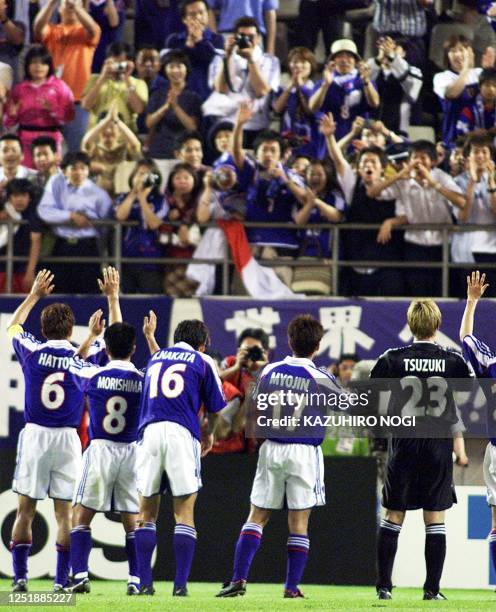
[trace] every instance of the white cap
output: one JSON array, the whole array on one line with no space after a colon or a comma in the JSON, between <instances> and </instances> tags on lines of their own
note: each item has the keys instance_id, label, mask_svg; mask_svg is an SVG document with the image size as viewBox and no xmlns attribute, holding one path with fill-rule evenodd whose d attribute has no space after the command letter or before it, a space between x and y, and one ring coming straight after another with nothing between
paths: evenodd
<instances>
[{"instance_id":1,"label":"white cap","mask_svg":"<svg viewBox=\"0 0 496 612\"><path fill-rule=\"evenodd\" d=\"M340 39L333 42L331 49L331 58L341 52L347 52L353 54L357 60L361 59L358 53L357 47L354 41L347 39Z\"/></svg>"}]
</instances>

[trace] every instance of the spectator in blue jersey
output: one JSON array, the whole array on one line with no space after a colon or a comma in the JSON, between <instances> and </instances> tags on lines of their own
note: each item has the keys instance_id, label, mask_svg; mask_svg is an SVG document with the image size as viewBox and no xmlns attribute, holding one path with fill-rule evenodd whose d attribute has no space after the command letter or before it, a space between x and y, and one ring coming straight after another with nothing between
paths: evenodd
<instances>
[{"instance_id":1,"label":"spectator in blue jersey","mask_svg":"<svg viewBox=\"0 0 496 612\"><path fill-rule=\"evenodd\" d=\"M93 225L91 221L107 219L110 215L112 203L108 194L89 179L90 159L86 153L66 153L61 164L62 173L54 175L48 182L37 210L41 219L52 226L56 239L52 254L62 260L67 257L74 257L82 263L58 263L55 267L58 272L57 290L61 293L95 293L97 289L95 281L100 268L98 263L84 262L85 258L98 257L99 253L98 239L101 234L100 230Z\"/></svg>"},{"instance_id":2,"label":"spectator in blue jersey","mask_svg":"<svg viewBox=\"0 0 496 612\"><path fill-rule=\"evenodd\" d=\"M454 35L445 40L444 47L446 70L435 75L433 80L434 90L440 101L443 112L442 141L448 147L456 140L456 125L463 108L473 102L479 91L479 78L482 68L474 68L474 52L469 40L462 35ZM483 68L489 68L494 66L495 58L495 53L493 49L488 49L482 59Z\"/></svg>"},{"instance_id":3,"label":"spectator in blue jersey","mask_svg":"<svg viewBox=\"0 0 496 612\"><path fill-rule=\"evenodd\" d=\"M179 11L180 0L135 0L134 5L134 45L136 50L148 45L161 50L167 37L173 33L182 31L184 28Z\"/></svg>"},{"instance_id":4,"label":"spectator in blue jersey","mask_svg":"<svg viewBox=\"0 0 496 612\"><path fill-rule=\"evenodd\" d=\"M307 561L310 545L307 527L313 507L325 505L325 493L323 485L323 459L321 446L324 436L323 427L312 427L311 436L307 428L306 435L301 427L274 430L269 427L258 430L266 438L261 446L250 498L250 510L246 521L242 527L236 545L232 578L224 584L216 597L233 597L245 595L250 568L262 541L263 533L273 511L288 508L287 570L283 598L303 598L299 587ZM305 416L321 414L321 409L310 398L321 392L328 397L343 392L333 376L317 368L312 360L318 353L324 331L321 323L309 315L301 315L294 318L288 325L288 344L292 353L282 360L268 365L260 372L256 390L253 395L256 406L260 408L264 397L273 392L287 399L292 394L277 387L276 378L288 377L305 383L307 403L305 407ZM294 401L289 400L291 415L295 410Z\"/></svg>"},{"instance_id":5,"label":"spectator in blue jersey","mask_svg":"<svg viewBox=\"0 0 496 612\"><path fill-rule=\"evenodd\" d=\"M366 118L371 110L379 107L380 98L370 78L370 67L365 63L360 61L356 45L353 41L344 39L333 42L330 58L323 72L323 79L317 83L309 103L310 110L315 113L319 112L326 113L331 112L335 119L337 127L336 138L339 140L351 130L354 119L358 116ZM322 138L319 147L319 157L325 153L325 143Z\"/></svg>"},{"instance_id":6,"label":"spectator in blue jersey","mask_svg":"<svg viewBox=\"0 0 496 612\"><path fill-rule=\"evenodd\" d=\"M246 220L264 222L292 222L292 210L296 207L297 199L303 203L306 196L305 189L299 176L287 170L282 162L285 151L285 143L278 133L270 131L262 132L254 143L255 161L247 156L242 146L243 128L253 115L253 111L248 103L243 103L240 108L234 132L233 158L238 170L240 184L247 187L247 201ZM296 255L299 244L297 233L293 230L276 228L251 228L247 230L248 242L259 247L263 257L279 256L292 257ZM284 278L285 282L289 282L289 278Z\"/></svg>"},{"instance_id":7,"label":"spectator in blue jersey","mask_svg":"<svg viewBox=\"0 0 496 612\"><path fill-rule=\"evenodd\" d=\"M370 69L370 77L375 84L380 98L379 108L374 113L375 117L384 123L386 127L395 132L402 131L406 134L410 124L413 105L417 102L423 83L423 76L420 69L407 63L405 47L407 41L403 38L398 38L394 41L391 37L379 38L377 56L369 59L367 63Z\"/></svg>"},{"instance_id":8,"label":"spectator in blue jersey","mask_svg":"<svg viewBox=\"0 0 496 612\"><path fill-rule=\"evenodd\" d=\"M317 67L316 59L314 53L305 47L294 47L288 55L288 61L290 73L290 81L285 89L281 89L281 93L273 103L274 110L281 116L281 135L291 141L294 155L303 155L316 156L318 152L319 131L317 119L309 107L309 102L314 86L312 79Z\"/></svg>"},{"instance_id":9,"label":"spectator in blue jersey","mask_svg":"<svg viewBox=\"0 0 496 612\"><path fill-rule=\"evenodd\" d=\"M123 257L158 258L163 257L163 247L160 243L158 229L162 224L168 212L168 206L160 192L161 176L156 164L150 159L141 159L137 163L129 179L130 191L126 194L121 194L116 198L115 207L115 216L118 221L139 221L139 226L128 226L124 228L123 233L122 253ZM161 294L163 290L163 270L159 264L148 264L143 262L138 264L123 264L122 275L123 293Z\"/></svg>"},{"instance_id":10,"label":"spectator in blue jersey","mask_svg":"<svg viewBox=\"0 0 496 612\"><path fill-rule=\"evenodd\" d=\"M167 81L160 73L161 64L160 59L160 55L157 49L148 46L140 49L136 56L136 72L137 78L145 82L148 88L148 99L150 99L153 92L161 87L167 87ZM138 134L146 134L148 131L145 124L146 116L146 108L143 113L139 114L137 120Z\"/></svg>"},{"instance_id":11,"label":"spectator in blue jersey","mask_svg":"<svg viewBox=\"0 0 496 612\"><path fill-rule=\"evenodd\" d=\"M467 276L467 300L460 328L459 338L462 344L464 358L470 363L477 377L493 382L496 377L496 352L473 335L474 320L477 305L488 287L485 274L476 271ZM487 489L487 502L491 509L492 526L489 536L489 547L491 560L494 571L496 571L496 435L495 420L492 409L487 408L487 431L489 442L486 448L483 466L484 479Z\"/></svg>"},{"instance_id":12,"label":"spectator in blue jersey","mask_svg":"<svg viewBox=\"0 0 496 612\"><path fill-rule=\"evenodd\" d=\"M208 134L208 143L210 148L213 152L214 161L212 165L215 168L224 164L227 163L232 155L234 123L227 121L223 121L221 120L211 128Z\"/></svg>"},{"instance_id":13,"label":"spectator in blue jersey","mask_svg":"<svg viewBox=\"0 0 496 612\"><path fill-rule=\"evenodd\" d=\"M191 66L191 71L188 78L188 85L191 90L196 92L203 102L209 96L212 91L208 83L209 66L215 56L224 54L224 40L222 36L212 31L208 26L208 6L206 0L185 0L181 6L181 16L187 31L169 35L165 43L166 50L175 49L180 49L188 56Z\"/></svg>"},{"instance_id":14,"label":"spectator in blue jersey","mask_svg":"<svg viewBox=\"0 0 496 612\"><path fill-rule=\"evenodd\" d=\"M196 546L197 533L194 526L194 508L198 491L202 487L200 456L205 456L213 447L216 413L227 406L214 361L204 353L209 343L209 330L200 320L182 320L174 331L174 346L161 350L155 339L156 317L151 311L150 316L145 318L143 330L152 356L146 371L139 428L141 441L138 447L137 475L140 498L140 519L135 534L140 580L140 591L147 596L154 593L151 562L157 539L156 529L161 495L165 492L164 483L173 496L175 526L173 540L176 565L173 596L187 596L187 583ZM201 432L198 413L203 404L210 424Z\"/></svg>"},{"instance_id":15,"label":"spectator in blue jersey","mask_svg":"<svg viewBox=\"0 0 496 612\"><path fill-rule=\"evenodd\" d=\"M480 92L470 104L466 106L461 110L459 118L456 124L456 136L462 136L477 129L488 130L491 135L496 135L496 68L490 68L482 71L479 77L479 86Z\"/></svg>"},{"instance_id":16,"label":"spectator in blue jersey","mask_svg":"<svg viewBox=\"0 0 496 612\"><path fill-rule=\"evenodd\" d=\"M167 86L155 90L152 95L147 106L145 123L150 133L148 148L150 157L158 159L170 159L174 158L175 143L178 137L188 131L197 130L201 122L201 100L197 93L186 83L191 70L190 62L187 55L181 51L171 51L163 58L162 73L168 82Z\"/></svg>"},{"instance_id":17,"label":"spectator in blue jersey","mask_svg":"<svg viewBox=\"0 0 496 612\"><path fill-rule=\"evenodd\" d=\"M13 490L18 496L18 509L12 530L11 545L14 578L13 592L27 592L28 558L32 543L32 523L35 516L37 503L48 496L53 499L57 528L56 540L57 561L53 591L63 592L69 581L71 510L74 488L81 461L81 444L77 434L83 410L83 394L76 386L70 368L73 363L76 349L70 340L75 322L74 314L67 304L53 303L43 308L40 318L43 341L39 340L22 328L33 308L39 301L54 291L54 275L46 269L39 272L28 295L15 311L8 326L8 333L23 371L26 387L24 414L26 425L20 434L16 466L12 486ZM101 357L102 345L98 343L88 347L87 360L93 362ZM107 293L111 321L115 311L111 295ZM104 280L101 286L106 290L108 283Z\"/></svg>"},{"instance_id":18,"label":"spectator in blue jersey","mask_svg":"<svg viewBox=\"0 0 496 612\"><path fill-rule=\"evenodd\" d=\"M270 126L270 105L272 93L278 90L280 82L280 66L278 58L262 49L260 29L255 19L250 17L242 17L236 21L234 34L227 37L225 44L225 57L216 56L210 67L209 82L214 91L203 104L203 112L210 124L221 118L234 121L241 102L251 100L255 111L245 127L244 138L246 148L253 148L253 143L259 132Z\"/></svg>"},{"instance_id":19,"label":"spectator in blue jersey","mask_svg":"<svg viewBox=\"0 0 496 612\"><path fill-rule=\"evenodd\" d=\"M125 0L90 0L88 7L88 12L101 29L101 36L98 45L95 50L91 71L93 73L100 73L105 59L106 48L112 43L120 41L122 37L125 18Z\"/></svg>"},{"instance_id":20,"label":"spectator in blue jersey","mask_svg":"<svg viewBox=\"0 0 496 612\"><path fill-rule=\"evenodd\" d=\"M276 34L277 10L279 7L279 0L207 0L210 8L210 22L212 30L217 31L224 34L231 33L236 30L236 22L239 18L246 17L253 18L256 22L260 32L266 37L266 49L269 54L274 55L275 51ZM218 11L218 19L216 19L215 11Z\"/></svg>"}]
</instances>

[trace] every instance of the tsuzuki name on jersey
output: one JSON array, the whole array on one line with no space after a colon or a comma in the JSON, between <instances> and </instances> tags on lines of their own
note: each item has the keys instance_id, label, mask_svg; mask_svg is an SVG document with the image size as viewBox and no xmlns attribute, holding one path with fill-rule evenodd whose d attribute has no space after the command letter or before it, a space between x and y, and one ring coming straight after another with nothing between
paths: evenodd
<instances>
[{"instance_id":1,"label":"tsuzuki name on jersey","mask_svg":"<svg viewBox=\"0 0 496 612\"><path fill-rule=\"evenodd\" d=\"M140 381L127 379L117 378L105 376L98 377L97 388L102 389L119 391L135 393L141 393L142 389L142 382Z\"/></svg>"},{"instance_id":2,"label":"tsuzuki name on jersey","mask_svg":"<svg viewBox=\"0 0 496 612\"><path fill-rule=\"evenodd\" d=\"M432 358L405 358L404 361L405 371L414 372L446 372L446 362L444 359Z\"/></svg>"},{"instance_id":3,"label":"tsuzuki name on jersey","mask_svg":"<svg viewBox=\"0 0 496 612\"><path fill-rule=\"evenodd\" d=\"M44 366L56 369L63 370L68 370L74 363L73 357L63 356L59 356L48 354L49 353L40 352L38 359L38 364Z\"/></svg>"}]
</instances>

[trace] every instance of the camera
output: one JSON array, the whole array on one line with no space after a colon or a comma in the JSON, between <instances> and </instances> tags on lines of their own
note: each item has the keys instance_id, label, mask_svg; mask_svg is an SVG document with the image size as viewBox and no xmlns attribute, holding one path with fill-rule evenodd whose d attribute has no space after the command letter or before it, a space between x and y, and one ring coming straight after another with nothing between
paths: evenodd
<instances>
[{"instance_id":1,"label":"camera","mask_svg":"<svg viewBox=\"0 0 496 612\"><path fill-rule=\"evenodd\" d=\"M250 35L244 34L236 34L235 39L236 46L240 49L246 49L251 47L252 45L252 38Z\"/></svg>"},{"instance_id":2,"label":"camera","mask_svg":"<svg viewBox=\"0 0 496 612\"><path fill-rule=\"evenodd\" d=\"M237 180L236 174L233 168L227 165L224 165L219 167L213 172L212 176L216 186L217 187L222 190L227 190L231 188L236 184Z\"/></svg>"},{"instance_id":3,"label":"camera","mask_svg":"<svg viewBox=\"0 0 496 612\"><path fill-rule=\"evenodd\" d=\"M147 188L154 187L158 186L160 182L160 177L157 173L153 172L150 172L144 177L143 182L143 187Z\"/></svg>"},{"instance_id":4,"label":"camera","mask_svg":"<svg viewBox=\"0 0 496 612\"><path fill-rule=\"evenodd\" d=\"M125 73L127 69L127 61L123 61L119 62L114 62L112 66L114 72L121 74Z\"/></svg>"},{"instance_id":5,"label":"camera","mask_svg":"<svg viewBox=\"0 0 496 612\"><path fill-rule=\"evenodd\" d=\"M246 359L249 360L256 362L257 361L261 361L264 359L264 355L263 351L260 347L256 346L255 346L248 348Z\"/></svg>"}]
</instances>

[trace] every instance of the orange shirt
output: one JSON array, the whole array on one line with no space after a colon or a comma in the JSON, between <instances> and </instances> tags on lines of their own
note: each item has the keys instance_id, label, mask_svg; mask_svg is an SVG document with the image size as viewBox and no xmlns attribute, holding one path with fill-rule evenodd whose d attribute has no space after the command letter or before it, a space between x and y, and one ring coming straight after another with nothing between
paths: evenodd
<instances>
[{"instance_id":1,"label":"orange shirt","mask_svg":"<svg viewBox=\"0 0 496 612\"><path fill-rule=\"evenodd\" d=\"M91 66L95 49L100 39L101 31L99 27L97 32L92 38L82 24L72 24L68 25L58 24L48 24L43 30L42 41L52 56L56 75L66 82L73 92L75 101L80 101L84 89L91 74Z\"/></svg>"}]
</instances>

